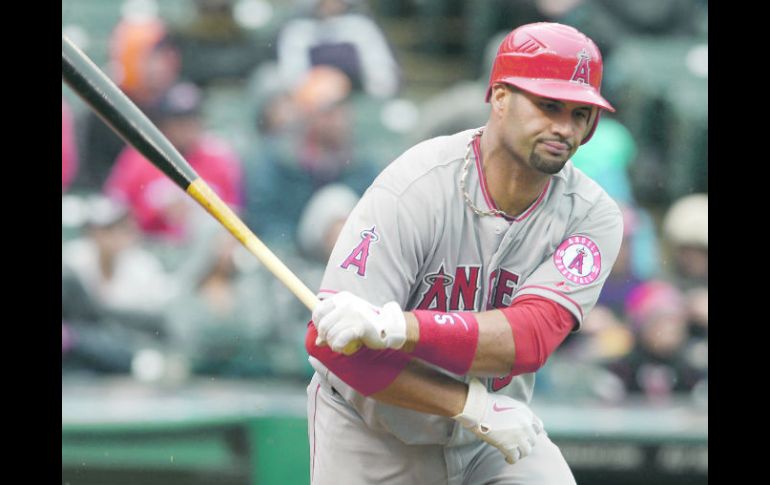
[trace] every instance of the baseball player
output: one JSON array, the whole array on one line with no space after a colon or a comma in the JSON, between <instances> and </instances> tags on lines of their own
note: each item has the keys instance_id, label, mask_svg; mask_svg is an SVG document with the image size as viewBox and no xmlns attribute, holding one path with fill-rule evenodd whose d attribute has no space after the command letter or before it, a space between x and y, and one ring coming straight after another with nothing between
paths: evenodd
<instances>
[{"instance_id":1,"label":"baseball player","mask_svg":"<svg viewBox=\"0 0 770 485\"><path fill-rule=\"evenodd\" d=\"M307 388L312 485L365 484L565 484L576 483L559 449L549 440L541 422L529 408L536 371L570 332L578 330L586 313L593 307L619 251L623 229L620 209L601 188L572 165L569 158L593 135L601 110L615 110L601 95L602 59L596 43L572 27L554 23L534 23L515 28L499 46L486 95L491 110L486 126L421 142L392 162L375 180L346 221L328 263L305 343L316 372ZM353 353L351 345L364 345Z\"/></svg>"}]
</instances>

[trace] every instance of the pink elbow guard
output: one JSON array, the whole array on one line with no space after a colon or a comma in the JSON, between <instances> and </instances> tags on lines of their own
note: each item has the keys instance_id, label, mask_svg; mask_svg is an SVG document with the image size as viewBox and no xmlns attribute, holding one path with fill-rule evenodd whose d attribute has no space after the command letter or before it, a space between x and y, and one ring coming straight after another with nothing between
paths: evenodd
<instances>
[{"instance_id":1,"label":"pink elbow guard","mask_svg":"<svg viewBox=\"0 0 770 485\"><path fill-rule=\"evenodd\" d=\"M316 358L338 377L365 397L385 389L395 380L411 359L408 355L396 350L374 350L363 347L355 353L349 356L334 352L327 346L320 347L314 344L318 333L314 325L311 321L308 325L305 343L308 354Z\"/></svg>"},{"instance_id":2,"label":"pink elbow guard","mask_svg":"<svg viewBox=\"0 0 770 485\"><path fill-rule=\"evenodd\" d=\"M467 312L456 312L448 313L424 310L413 311L419 323L419 338L412 355L456 374L463 375L467 373L471 367L477 349L479 333L478 323L473 313Z\"/></svg>"}]
</instances>

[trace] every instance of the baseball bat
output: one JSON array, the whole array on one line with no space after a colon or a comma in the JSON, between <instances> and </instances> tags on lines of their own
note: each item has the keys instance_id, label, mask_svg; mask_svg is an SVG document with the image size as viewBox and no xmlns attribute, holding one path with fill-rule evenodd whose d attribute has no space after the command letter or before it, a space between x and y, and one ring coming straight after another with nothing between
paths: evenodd
<instances>
[{"instance_id":1,"label":"baseball bat","mask_svg":"<svg viewBox=\"0 0 770 485\"><path fill-rule=\"evenodd\" d=\"M317 297L270 251L194 170L173 145L147 117L82 51L63 35L62 40L62 78L98 115L103 121L212 215L273 273L311 312L318 302Z\"/></svg>"},{"instance_id":2,"label":"baseball bat","mask_svg":"<svg viewBox=\"0 0 770 485\"><path fill-rule=\"evenodd\" d=\"M95 112L105 123L128 143L138 150L146 159L159 169L217 220L312 312L319 301L313 292L253 233L196 172L172 144L136 105L82 51L63 35L62 40L62 78ZM348 355L358 350L362 344L356 341L346 346L343 352Z\"/></svg>"}]
</instances>

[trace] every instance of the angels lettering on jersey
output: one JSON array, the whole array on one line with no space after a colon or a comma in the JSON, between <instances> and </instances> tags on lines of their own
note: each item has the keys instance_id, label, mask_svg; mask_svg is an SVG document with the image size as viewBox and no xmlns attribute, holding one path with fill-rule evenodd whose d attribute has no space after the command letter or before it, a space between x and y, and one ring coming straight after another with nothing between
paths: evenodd
<instances>
[{"instance_id":1,"label":"angels lettering on jersey","mask_svg":"<svg viewBox=\"0 0 770 485\"><path fill-rule=\"evenodd\" d=\"M443 263L436 271L428 274L423 278L421 296L416 308L446 312L455 311L480 311L477 307L476 302L481 289L481 265L458 265L453 272L447 272ZM486 308L503 308L509 306L520 278L517 274L503 268L495 269L490 275L489 280L490 293L487 301Z\"/></svg>"}]
</instances>

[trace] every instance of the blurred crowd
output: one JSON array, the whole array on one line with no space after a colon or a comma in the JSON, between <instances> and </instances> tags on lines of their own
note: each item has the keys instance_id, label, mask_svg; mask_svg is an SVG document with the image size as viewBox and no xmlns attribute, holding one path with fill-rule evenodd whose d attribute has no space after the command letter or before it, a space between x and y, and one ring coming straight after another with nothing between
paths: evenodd
<instances>
[{"instance_id":1,"label":"blurred crowd","mask_svg":"<svg viewBox=\"0 0 770 485\"><path fill-rule=\"evenodd\" d=\"M538 374L538 393L616 403L635 398L663 402L677 396L707 403L708 350L707 27L707 0L556 0L412 1L320 0L194 0L182 20L166 18L153 0L126 0L110 33L105 71L166 136L205 181L312 291L316 291L337 233L361 195L393 157L419 140L484 125L488 113L484 98L489 68L502 36L519 24L542 20L569 23L592 37L601 47L605 60L604 95L619 109L615 115L603 117L591 142L579 150L572 162L604 187L624 210L625 236L620 254L595 308L587 316L580 332L572 333ZM304 335L310 312L201 207L64 90L62 105L62 376L127 376L146 381L182 382L195 376L274 377L304 381L312 372L305 355ZM249 120L247 144L214 129L207 115L213 94L222 83L242 89L241 107ZM408 50L454 61L465 76L418 99L409 95L422 67L404 61ZM409 45L394 39L400 19L410 19L417 28ZM265 9L283 12L273 24L255 26L254 16ZM447 33L440 20L464 30Z\"/></svg>"}]
</instances>

